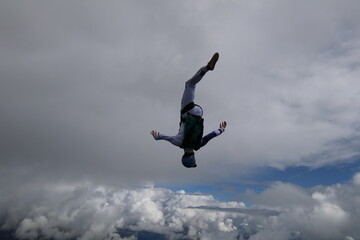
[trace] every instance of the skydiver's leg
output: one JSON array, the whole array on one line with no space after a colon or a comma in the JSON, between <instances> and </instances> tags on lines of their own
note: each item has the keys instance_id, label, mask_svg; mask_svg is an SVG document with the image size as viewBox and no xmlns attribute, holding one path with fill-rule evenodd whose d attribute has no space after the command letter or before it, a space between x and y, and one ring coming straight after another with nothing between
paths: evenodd
<instances>
[{"instance_id":1,"label":"skydiver's leg","mask_svg":"<svg viewBox=\"0 0 360 240\"><path fill-rule=\"evenodd\" d=\"M188 104L194 101L195 97L195 89L196 85L203 77L208 70L206 66L200 68L196 74L190 79L185 83L185 88L182 99L181 104L181 109L182 109Z\"/></svg>"},{"instance_id":2,"label":"skydiver's leg","mask_svg":"<svg viewBox=\"0 0 360 240\"><path fill-rule=\"evenodd\" d=\"M196 85L203 77L206 73L206 72L210 70L214 70L216 63L217 62L219 58L219 54L216 52L212 57L206 66L200 68L198 72L190 79L186 82L184 91L181 103L181 109L182 109L188 104L194 101L195 95L195 89Z\"/></svg>"}]
</instances>

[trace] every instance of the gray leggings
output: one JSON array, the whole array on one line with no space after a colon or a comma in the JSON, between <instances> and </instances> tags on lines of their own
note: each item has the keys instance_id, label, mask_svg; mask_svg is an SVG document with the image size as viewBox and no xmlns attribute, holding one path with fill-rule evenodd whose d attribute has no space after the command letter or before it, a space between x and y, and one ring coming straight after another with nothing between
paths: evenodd
<instances>
[{"instance_id":1,"label":"gray leggings","mask_svg":"<svg viewBox=\"0 0 360 240\"><path fill-rule=\"evenodd\" d=\"M195 88L197 83L200 82L200 81L208 70L205 65L204 67L200 68L196 74L190 79L186 82L185 87L185 88L181 102L181 109L182 109L188 104L194 101L195 97Z\"/></svg>"}]
</instances>

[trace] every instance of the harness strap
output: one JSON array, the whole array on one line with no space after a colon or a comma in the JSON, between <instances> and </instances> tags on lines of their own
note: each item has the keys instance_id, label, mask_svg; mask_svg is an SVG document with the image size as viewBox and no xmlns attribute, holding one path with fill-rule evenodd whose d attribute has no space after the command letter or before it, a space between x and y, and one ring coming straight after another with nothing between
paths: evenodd
<instances>
[{"instance_id":1,"label":"harness strap","mask_svg":"<svg viewBox=\"0 0 360 240\"><path fill-rule=\"evenodd\" d=\"M193 102L191 102L185 106L181 111L180 120L180 125L181 123L181 122L185 122L186 118L187 117L182 118L182 115L186 113L192 109L196 106L198 106L202 111L202 107L198 105Z\"/></svg>"},{"instance_id":2,"label":"harness strap","mask_svg":"<svg viewBox=\"0 0 360 240\"><path fill-rule=\"evenodd\" d=\"M189 111L193 108L195 107L195 103L193 102L191 102L185 106L181 111L181 115Z\"/></svg>"}]
</instances>

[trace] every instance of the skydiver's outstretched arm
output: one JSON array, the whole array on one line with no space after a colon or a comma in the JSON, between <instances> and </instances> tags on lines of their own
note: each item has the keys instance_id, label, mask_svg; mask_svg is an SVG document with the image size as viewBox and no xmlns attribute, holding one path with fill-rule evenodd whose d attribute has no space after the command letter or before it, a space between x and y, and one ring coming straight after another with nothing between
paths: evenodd
<instances>
[{"instance_id":1,"label":"skydiver's outstretched arm","mask_svg":"<svg viewBox=\"0 0 360 240\"><path fill-rule=\"evenodd\" d=\"M154 137L155 140L165 140L171 143L176 146L181 146L183 140L183 136L181 136L182 132L183 131L179 131L179 133L177 135L173 136L169 136L162 134L159 132L153 130L149 133Z\"/></svg>"},{"instance_id":2,"label":"skydiver's outstretched arm","mask_svg":"<svg viewBox=\"0 0 360 240\"><path fill-rule=\"evenodd\" d=\"M220 122L219 129L216 130L210 133L202 138L201 147L205 146L212 138L213 140L213 138L218 136L224 132L227 125L227 122L225 121L221 123Z\"/></svg>"},{"instance_id":3,"label":"skydiver's outstretched arm","mask_svg":"<svg viewBox=\"0 0 360 240\"><path fill-rule=\"evenodd\" d=\"M165 140L171 143L176 146L181 146L183 140L183 136L180 136L180 135L182 131L180 131L178 135L173 136L169 136L165 135L153 130L149 133L154 137L155 140ZM225 121L219 124L219 129L216 130L203 137L201 141L201 145L200 148L204 146L212 139L222 134L227 126L227 122Z\"/></svg>"}]
</instances>

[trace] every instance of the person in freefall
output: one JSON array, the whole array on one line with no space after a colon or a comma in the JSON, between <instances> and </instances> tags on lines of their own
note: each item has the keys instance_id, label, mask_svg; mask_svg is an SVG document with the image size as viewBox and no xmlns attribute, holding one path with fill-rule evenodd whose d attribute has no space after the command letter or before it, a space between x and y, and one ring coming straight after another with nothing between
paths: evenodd
<instances>
[{"instance_id":1,"label":"person in freefall","mask_svg":"<svg viewBox=\"0 0 360 240\"><path fill-rule=\"evenodd\" d=\"M191 129L188 133L189 129L186 125L190 125L188 118L193 117L192 119L201 119L202 122L203 110L199 105L194 104L195 92L195 88L196 86L207 72L214 70L217 60L218 62L219 54L216 52L206 66L200 68L198 72L190 79L186 82L184 91L181 103L181 117L180 128L178 134L174 136L167 136L158 132L154 130L150 132L155 140L164 140L168 141L174 145L184 149L184 154L182 158L182 163L185 167L189 168L193 168L197 166L196 163L194 150L198 150L200 148L204 146L213 138L223 133L227 125L226 121L222 122L217 130L214 131L202 138L202 127L200 132L200 137L196 137L199 139L197 144L193 145L189 144L185 144L185 139L191 138L193 133L191 131L196 131ZM191 135L188 137L185 135Z\"/></svg>"}]
</instances>

